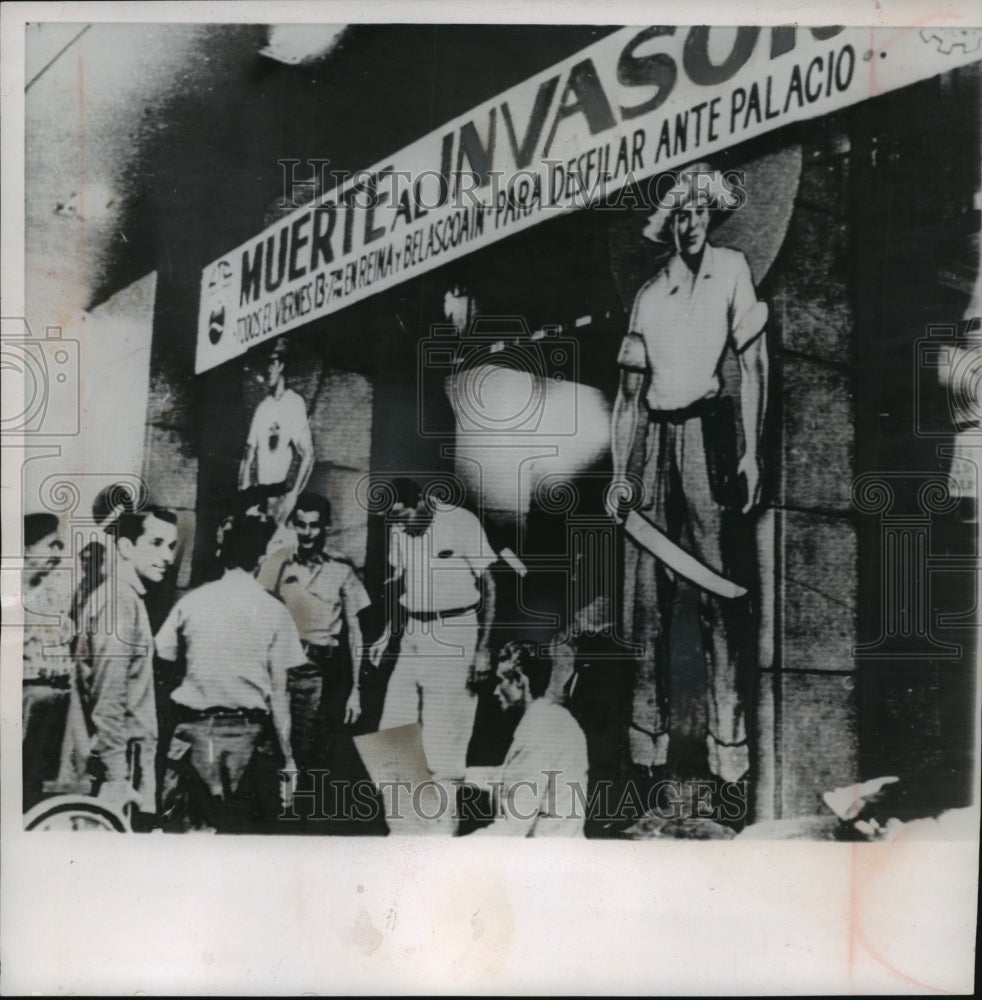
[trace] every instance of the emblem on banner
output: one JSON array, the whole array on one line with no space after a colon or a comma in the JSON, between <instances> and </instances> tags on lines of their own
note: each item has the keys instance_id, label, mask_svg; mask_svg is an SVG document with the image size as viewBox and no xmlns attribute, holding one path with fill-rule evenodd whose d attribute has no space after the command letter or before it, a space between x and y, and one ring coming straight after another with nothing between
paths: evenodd
<instances>
[{"instance_id":1,"label":"emblem on banner","mask_svg":"<svg viewBox=\"0 0 982 1000\"><path fill-rule=\"evenodd\" d=\"M217 345L224 333L226 318L226 300L233 276L233 270L228 261L223 259L216 264L209 278L208 289L209 326L208 331L210 341L213 345Z\"/></svg>"}]
</instances>

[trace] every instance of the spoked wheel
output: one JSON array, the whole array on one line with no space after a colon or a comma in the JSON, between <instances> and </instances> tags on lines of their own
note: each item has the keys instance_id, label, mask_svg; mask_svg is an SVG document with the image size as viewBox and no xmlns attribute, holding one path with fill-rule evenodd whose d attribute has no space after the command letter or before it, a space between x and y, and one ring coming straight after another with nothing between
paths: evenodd
<instances>
[{"instance_id":1,"label":"spoked wheel","mask_svg":"<svg viewBox=\"0 0 982 1000\"><path fill-rule=\"evenodd\" d=\"M71 831L98 830L125 833L130 831L129 824L121 814L90 796L76 795L63 795L41 801L24 815L24 830Z\"/></svg>"}]
</instances>

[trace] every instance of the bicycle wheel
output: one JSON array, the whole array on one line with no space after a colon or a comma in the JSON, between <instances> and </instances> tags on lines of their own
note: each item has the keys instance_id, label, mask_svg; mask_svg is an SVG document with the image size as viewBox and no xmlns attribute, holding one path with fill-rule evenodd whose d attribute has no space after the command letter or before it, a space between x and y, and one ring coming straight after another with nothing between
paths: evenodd
<instances>
[{"instance_id":1,"label":"bicycle wheel","mask_svg":"<svg viewBox=\"0 0 982 1000\"><path fill-rule=\"evenodd\" d=\"M91 797L80 795L61 795L38 803L24 815L24 830L70 831L100 830L125 833L130 831L129 824L120 813Z\"/></svg>"}]
</instances>

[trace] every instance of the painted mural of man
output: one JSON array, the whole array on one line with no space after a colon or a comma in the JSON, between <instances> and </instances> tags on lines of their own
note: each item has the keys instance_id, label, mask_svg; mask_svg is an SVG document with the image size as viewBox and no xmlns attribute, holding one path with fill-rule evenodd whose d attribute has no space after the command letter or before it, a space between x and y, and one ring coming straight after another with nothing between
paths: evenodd
<instances>
[{"instance_id":1,"label":"painted mural of man","mask_svg":"<svg viewBox=\"0 0 982 1000\"><path fill-rule=\"evenodd\" d=\"M239 472L239 491L258 486L266 496L265 512L279 525L284 524L309 479L314 463L313 443L304 398L286 385L287 340L281 336L275 342L269 355L265 382L269 391L254 412Z\"/></svg>"},{"instance_id":2,"label":"painted mural of man","mask_svg":"<svg viewBox=\"0 0 982 1000\"><path fill-rule=\"evenodd\" d=\"M622 512L616 500L633 472L645 486L639 513L675 542L680 542L704 564L724 576L733 567L724 541L726 518L753 510L760 500L760 455L767 384L766 307L758 302L747 260L740 251L714 246L707 241L711 207L718 204L723 180L704 163L679 172L678 180L649 219L643 235L656 243L666 239L674 248L668 264L639 290L618 358L620 385L612 417L613 486L608 506L618 521ZM667 764L669 735L670 627L677 580L652 554L628 541L623 609L625 632L644 647L634 692L630 740L633 762L649 768ZM736 636L740 604L700 590L699 613L707 675L708 757L710 770L724 780L739 780L750 767ZM737 355L741 375L739 414L721 391L720 366L728 345ZM742 421L744 447L738 455L738 421Z\"/></svg>"}]
</instances>

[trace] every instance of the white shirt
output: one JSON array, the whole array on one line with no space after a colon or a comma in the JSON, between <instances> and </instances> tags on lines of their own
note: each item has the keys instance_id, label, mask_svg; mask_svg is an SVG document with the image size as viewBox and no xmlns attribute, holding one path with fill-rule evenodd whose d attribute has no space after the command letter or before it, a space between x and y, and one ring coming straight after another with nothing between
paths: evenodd
<instances>
[{"instance_id":1,"label":"white shirt","mask_svg":"<svg viewBox=\"0 0 982 1000\"><path fill-rule=\"evenodd\" d=\"M222 579L199 587L179 600L156 636L157 654L164 659L177 662L182 651L186 662L185 678L171 696L174 702L197 711L213 708L269 710L272 689L285 689L287 671L306 662L295 625L286 607L268 593L251 575L240 569L226 571Z\"/></svg>"},{"instance_id":2,"label":"white shirt","mask_svg":"<svg viewBox=\"0 0 982 1000\"><path fill-rule=\"evenodd\" d=\"M651 375L646 405L653 410L680 409L718 394L721 389L717 368L728 341L740 352L760 331L740 330L740 341L734 340L734 331L757 301L748 262L740 251L707 245L694 281L687 265L676 254L665 268L643 286L635 298L629 329L643 339L646 356L640 365ZM628 366L629 344L625 341L619 362Z\"/></svg>"},{"instance_id":3,"label":"white shirt","mask_svg":"<svg viewBox=\"0 0 982 1000\"><path fill-rule=\"evenodd\" d=\"M279 399L269 395L262 400L257 407L251 423L248 440L248 445L256 450L257 472L257 482L261 485L281 484L287 480L294 457L294 448L290 445L299 445L311 451L311 437L304 399L297 393L287 387Z\"/></svg>"},{"instance_id":4,"label":"white shirt","mask_svg":"<svg viewBox=\"0 0 982 1000\"><path fill-rule=\"evenodd\" d=\"M478 833L538 837L578 837L583 835L587 806L588 755L585 735L569 711L544 698L538 698L529 705L516 729L501 771L501 785L499 801L500 818Z\"/></svg>"},{"instance_id":5,"label":"white shirt","mask_svg":"<svg viewBox=\"0 0 982 1000\"><path fill-rule=\"evenodd\" d=\"M390 533L389 560L395 574L402 574L404 581L403 605L412 613L431 613L473 607L481 601L481 576L497 558L488 541L479 520L468 510L456 508L436 511L426 531L419 535L409 535L401 524L393 526Z\"/></svg>"},{"instance_id":6,"label":"white shirt","mask_svg":"<svg viewBox=\"0 0 982 1000\"><path fill-rule=\"evenodd\" d=\"M36 571L28 571L23 573L22 603L25 614L23 637L23 675L25 680L68 675L71 671L72 661L69 654L69 644L74 630L70 614L72 599L71 578L68 572L56 569L49 572L33 587L30 582Z\"/></svg>"}]
</instances>

